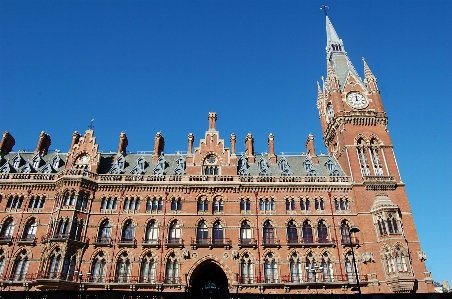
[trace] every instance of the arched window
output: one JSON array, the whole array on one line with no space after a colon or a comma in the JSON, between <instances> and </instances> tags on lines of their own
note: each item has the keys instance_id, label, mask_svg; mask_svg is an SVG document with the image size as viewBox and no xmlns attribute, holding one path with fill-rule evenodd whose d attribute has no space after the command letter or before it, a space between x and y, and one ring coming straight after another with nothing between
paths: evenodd
<instances>
[{"instance_id":1,"label":"arched window","mask_svg":"<svg viewBox=\"0 0 452 299\"><path fill-rule=\"evenodd\" d=\"M318 275L317 271L318 267L313 255L311 251L306 257L306 269L307 281L311 282L313 281L317 281L318 279Z\"/></svg>"},{"instance_id":2,"label":"arched window","mask_svg":"<svg viewBox=\"0 0 452 299\"><path fill-rule=\"evenodd\" d=\"M360 165L361 169L362 176L369 176L370 174L369 165L366 153L367 148L364 139L360 138L357 141L357 152Z\"/></svg>"},{"instance_id":3,"label":"arched window","mask_svg":"<svg viewBox=\"0 0 452 299\"><path fill-rule=\"evenodd\" d=\"M145 237L145 243L152 244L158 244L159 230L155 221L156 220L151 220L148 224L146 228Z\"/></svg>"},{"instance_id":4,"label":"arched window","mask_svg":"<svg viewBox=\"0 0 452 299\"><path fill-rule=\"evenodd\" d=\"M117 198L113 198L109 197L110 198L103 198L101 205L101 210L116 210L118 201Z\"/></svg>"},{"instance_id":5,"label":"arched window","mask_svg":"<svg viewBox=\"0 0 452 299\"><path fill-rule=\"evenodd\" d=\"M243 211L250 211L250 200L248 199L241 199L240 204L240 210Z\"/></svg>"},{"instance_id":6,"label":"arched window","mask_svg":"<svg viewBox=\"0 0 452 299\"><path fill-rule=\"evenodd\" d=\"M273 244L275 243L274 236L274 229L271 223L267 220L264 224L263 229L263 243L266 244Z\"/></svg>"},{"instance_id":7,"label":"arched window","mask_svg":"<svg viewBox=\"0 0 452 299\"><path fill-rule=\"evenodd\" d=\"M213 208L214 212L223 212L224 208L224 202L221 198L219 199L214 199L213 204Z\"/></svg>"},{"instance_id":8,"label":"arched window","mask_svg":"<svg viewBox=\"0 0 452 299\"><path fill-rule=\"evenodd\" d=\"M48 261L46 275L47 278L52 279L58 279L59 277L59 271L62 258L60 248L56 248L53 252Z\"/></svg>"},{"instance_id":9,"label":"arched window","mask_svg":"<svg viewBox=\"0 0 452 299\"><path fill-rule=\"evenodd\" d=\"M351 243L350 234L350 229L348 224L344 219L341 224L341 233L342 243L347 244Z\"/></svg>"},{"instance_id":10,"label":"arched window","mask_svg":"<svg viewBox=\"0 0 452 299\"><path fill-rule=\"evenodd\" d=\"M213 226L212 239L213 243L216 244L222 244L224 241L224 231L220 221L216 221Z\"/></svg>"},{"instance_id":11,"label":"arched window","mask_svg":"<svg viewBox=\"0 0 452 299\"><path fill-rule=\"evenodd\" d=\"M324 210L324 203L323 199L315 199L315 209L318 210Z\"/></svg>"},{"instance_id":12,"label":"arched window","mask_svg":"<svg viewBox=\"0 0 452 299\"><path fill-rule=\"evenodd\" d=\"M174 211L180 211L182 208L182 202L180 198L178 199L173 198L171 202L171 210Z\"/></svg>"},{"instance_id":13,"label":"arched window","mask_svg":"<svg viewBox=\"0 0 452 299\"><path fill-rule=\"evenodd\" d=\"M396 271L395 262L393 258L389 249L386 249L384 254L384 258L386 263L386 266L388 273L395 273Z\"/></svg>"},{"instance_id":14,"label":"arched window","mask_svg":"<svg viewBox=\"0 0 452 299\"><path fill-rule=\"evenodd\" d=\"M302 282L302 266L300 262L300 260L297 254L295 253L293 253L290 259L290 276L291 282L298 283Z\"/></svg>"},{"instance_id":15,"label":"arched window","mask_svg":"<svg viewBox=\"0 0 452 299\"><path fill-rule=\"evenodd\" d=\"M309 222L307 220L303 222L303 229L302 227L303 235L303 242L306 243L313 243L313 239L312 228Z\"/></svg>"},{"instance_id":16,"label":"arched window","mask_svg":"<svg viewBox=\"0 0 452 299\"><path fill-rule=\"evenodd\" d=\"M288 223L287 230L287 243L298 243L298 234L296 226L293 220Z\"/></svg>"},{"instance_id":17,"label":"arched window","mask_svg":"<svg viewBox=\"0 0 452 299\"><path fill-rule=\"evenodd\" d=\"M128 256L127 252L123 252L117 261L116 272L116 278L117 282L122 283L128 282L129 281L130 271L130 260Z\"/></svg>"},{"instance_id":18,"label":"arched window","mask_svg":"<svg viewBox=\"0 0 452 299\"><path fill-rule=\"evenodd\" d=\"M96 256L93 260L93 261L91 269L92 277L93 282L105 282L106 272L106 259L103 252L101 250Z\"/></svg>"},{"instance_id":19,"label":"arched window","mask_svg":"<svg viewBox=\"0 0 452 299\"><path fill-rule=\"evenodd\" d=\"M250 227L248 220L247 222L246 220L241 223L240 234L240 244L251 244L252 240L252 232L251 225Z\"/></svg>"},{"instance_id":20,"label":"arched window","mask_svg":"<svg viewBox=\"0 0 452 299\"><path fill-rule=\"evenodd\" d=\"M134 227L133 223L131 219L130 219L126 221L123 227L121 242L126 242L128 243L133 242L134 238Z\"/></svg>"},{"instance_id":21,"label":"arched window","mask_svg":"<svg viewBox=\"0 0 452 299\"><path fill-rule=\"evenodd\" d=\"M71 251L67 252L63 262L63 266L61 275L61 279L64 280L72 281L74 278L74 274L76 263L76 254L75 250L69 250Z\"/></svg>"},{"instance_id":22,"label":"arched window","mask_svg":"<svg viewBox=\"0 0 452 299\"><path fill-rule=\"evenodd\" d=\"M15 226L15 224L12 218L8 218L4 223L0 234L0 239L3 240L10 240L12 239Z\"/></svg>"},{"instance_id":23,"label":"arched window","mask_svg":"<svg viewBox=\"0 0 452 299\"><path fill-rule=\"evenodd\" d=\"M243 284L249 284L254 282L253 271L253 266L254 266L248 253L245 253L241 259L240 262L241 277L240 282Z\"/></svg>"},{"instance_id":24,"label":"arched window","mask_svg":"<svg viewBox=\"0 0 452 299\"><path fill-rule=\"evenodd\" d=\"M15 260L12 273L14 273L13 280L16 281L24 281L28 270L29 262L28 256L26 250L22 250Z\"/></svg>"},{"instance_id":25,"label":"arched window","mask_svg":"<svg viewBox=\"0 0 452 299\"><path fill-rule=\"evenodd\" d=\"M370 143L371 144L370 151L371 153L373 166L374 170L374 174L377 176L382 176L383 174L382 164L378 153L379 149L378 141L374 138L373 138Z\"/></svg>"},{"instance_id":26,"label":"arched window","mask_svg":"<svg viewBox=\"0 0 452 299\"><path fill-rule=\"evenodd\" d=\"M36 237L37 225L36 220L33 218L28 221L23 232L22 240L25 241L34 241L35 237Z\"/></svg>"},{"instance_id":27,"label":"arched window","mask_svg":"<svg viewBox=\"0 0 452 299\"><path fill-rule=\"evenodd\" d=\"M334 277L333 272L333 270L331 260L327 253L325 252L322 257L321 265L320 268L322 273L323 281L328 282L333 282Z\"/></svg>"},{"instance_id":28,"label":"arched window","mask_svg":"<svg viewBox=\"0 0 452 299\"><path fill-rule=\"evenodd\" d=\"M3 249L0 249L0 276L4 275L3 274L3 272L5 265L5 260L6 262L5 254Z\"/></svg>"},{"instance_id":29,"label":"arched window","mask_svg":"<svg viewBox=\"0 0 452 299\"><path fill-rule=\"evenodd\" d=\"M179 274L179 264L176 257L174 253L173 253L168 257L166 265L166 272L165 279L166 283L171 284L176 284L180 283Z\"/></svg>"},{"instance_id":30,"label":"arched window","mask_svg":"<svg viewBox=\"0 0 452 299\"><path fill-rule=\"evenodd\" d=\"M328 237L327 228L324 221L322 220L321 219L318 223L317 229L318 237L318 243L327 243L328 241Z\"/></svg>"},{"instance_id":31,"label":"arched window","mask_svg":"<svg viewBox=\"0 0 452 299\"><path fill-rule=\"evenodd\" d=\"M110 237L112 228L110 223L109 220L104 220L106 221L103 221L99 229L98 238L97 242L104 243L110 243L111 239Z\"/></svg>"},{"instance_id":32,"label":"arched window","mask_svg":"<svg viewBox=\"0 0 452 299\"><path fill-rule=\"evenodd\" d=\"M58 223L57 233L55 237L58 238L67 238L69 235L70 227L71 227L69 219L60 219L60 221Z\"/></svg>"},{"instance_id":33,"label":"arched window","mask_svg":"<svg viewBox=\"0 0 452 299\"><path fill-rule=\"evenodd\" d=\"M144 283L155 283L155 261L151 253L147 253L143 258L141 262L141 272L140 281Z\"/></svg>"},{"instance_id":34,"label":"arched window","mask_svg":"<svg viewBox=\"0 0 452 299\"><path fill-rule=\"evenodd\" d=\"M355 277L355 272L356 266L353 259L353 255L352 252L348 252L346 255L345 260L345 268L347 277L349 282L353 282L356 280Z\"/></svg>"},{"instance_id":35,"label":"arched window","mask_svg":"<svg viewBox=\"0 0 452 299\"><path fill-rule=\"evenodd\" d=\"M396 218L393 213L388 213L387 223L389 232L391 234L395 234L399 233L399 231Z\"/></svg>"},{"instance_id":36,"label":"arched window","mask_svg":"<svg viewBox=\"0 0 452 299\"><path fill-rule=\"evenodd\" d=\"M208 240L208 229L206 224L205 221L201 221L198 225L197 229L197 233L196 236L197 240L196 240L198 244L207 244Z\"/></svg>"},{"instance_id":37,"label":"arched window","mask_svg":"<svg viewBox=\"0 0 452 299\"><path fill-rule=\"evenodd\" d=\"M45 197L36 196L32 196L30 199L29 203L28 208L31 209L43 208L44 206L45 201Z\"/></svg>"},{"instance_id":38,"label":"arched window","mask_svg":"<svg viewBox=\"0 0 452 299\"><path fill-rule=\"evenodd\" d=\"M179 243L181 240L181 230L179 225L177 221L175 221L170 225L168 237L168 242L171 243Z\"/></svg>"},{"instance_id":39,"label":"arched window","mask_svg":"<svg viewBox=\"0 0 452 299\"><path fill-rule=\"evenodd\" d=\"M403 249L399 246L396 246L395 251L395 258L398 272L408 272L408 270L406 258L406 254Z\"/></svg>"},{"instance_id":40,"label":"arched window","mask_svg":"<svg viewBox=\"0 0 452 299\"><path fill-rule=\"evenodd\" d=\"M289 211L294 211L295 209L295 203L294 199L286 199L286 210Z\"/></svg>"},{"instance_id":41,"label":"arched window","mask_svg":"<svg viewBox=\"0 0 452 299\"><path fill-rule=\"evenodd\" d=\"M264 265L264 272L265 282L268 283L277 283L278 281L278 273L277 264L275 259L272 253L268 253L265 258Z\"/></svg>"},{"instance_id":42,"label":"arched window","mask_svg":"<svg viewBox=\"0 0 452 299\"><path fill-rule=\"evenodd\" d=\"M205 198L201 198L199 199L198 200L198 211L201 212L208 212L208 207L209 203L207 199Z\"/></svg>"}]
</instances>

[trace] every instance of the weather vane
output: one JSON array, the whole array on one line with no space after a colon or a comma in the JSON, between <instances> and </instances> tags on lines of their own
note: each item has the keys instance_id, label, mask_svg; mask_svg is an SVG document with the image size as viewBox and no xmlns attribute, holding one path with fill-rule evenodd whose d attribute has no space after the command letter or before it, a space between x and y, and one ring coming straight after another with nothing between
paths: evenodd
<instances>
[{"instance_id":1,"label":"weather vane","mask_svg":"<svg viewBox=\"0 0 452 299\"><path fill-rule=\"evenodd\" d=\"M323 4L321 8L319 9L324 10L325 16L327 16L327 9L329 9L329 6L327 6Z\"/></svg>"},{"instance_id":2,"label":"weather vane","mask_svg":"<svg viewBox=\"0 0 452 299\"><path fill-rule=\"evenodd\" d=\"M94 124L93 126L94 119L92 119L90 125L87 127L91 130L95 129L94 128Z\"/></svg>"}]
</instances>

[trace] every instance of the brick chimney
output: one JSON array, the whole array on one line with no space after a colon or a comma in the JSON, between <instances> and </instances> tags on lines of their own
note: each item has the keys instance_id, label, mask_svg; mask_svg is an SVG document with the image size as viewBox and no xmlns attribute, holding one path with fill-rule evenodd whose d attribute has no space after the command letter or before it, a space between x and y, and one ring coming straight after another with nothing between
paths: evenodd
<instances>
[{"instance_id":1,"label":"brick chimney","mask_svg":"<svg viewBox=\"0 0 452 299\"><path fill-rule=\"evenodd\" d=\"M250 163L254 163L255 162L254 151L254 141L253 137L251 133L248 133L245 139L245 155L248 159L249 164Z\"/></svg>"},{"instance_id":2,"label":"brick chimney","mask_svg":"<svg viewBox=\"0 0 452 299\"><path fill-rule=\"evenodd\" d=\"M188 155L192 155L193 151L194 135L193 133L189 133L188 138Z\"/></svg>"},{"instance_id":3,"label":"brick chimney","mask_svg":"<svg viewBox=\"0 0 452 299\"><path fill-rule=\"evenodd\" d=\"M311 134L309 134L306 143L306 150L309 157L310 157L314 164L318 164L319 163L318 160L315 150L314 143L314 136Z\"/></svg>"},{"instance_id":4,"label":"brick chimney","mask_svg":"<svg viewBox=\"0 0 452 299\"><path fill-rule=\"evenodd\" d=\"M269 159L271 163L276 163L276 157L274 147L274 136L271 132L268 137L268 145L269 155Z\"/></svg>"},{"instance_id":5,"label":"brick chimney","mask_svg":"<svg viewBox=\"0 0 452 299\"><path fill-rule=\"evenodd\" d=\"M125 132L121 132L120 135L119 143L118 148L118 157L120 153L121 154L124 156L126 155L126 149L128 145L128 140Z\"/></svg>"},{"instance_id":6,"label":"brick chimney","mask_svg":"<svg viewBox=\"0 0 452 299\"><path fill-rule=\"evenodd\" d=\"M2 139L0 143L0 153L3 155L5 155L12 151L12 149L15 144L15 140L11 134L7 131L5 131L2 136Z\"/></svg>"},{"instance_id":7,"label":"brick chimney","mask_svg":"<svg viewBox=\"0 0 452 299\"><path fill-rule=\"evenodd\" d=\"M216 126L217 114L214 112L209 112L208 116L209 124L209 130L214 130L214 131L216 130Z\"/></svg>"},{"instance_id":8,"label":"brick chimney","mask_svg":"<svg viewBox=\"0 0 452 299\"><path fill-rule=\"evenodd\" d=\"M35 148L35 153L40 153L41 156L45 156L48 152L48 150L51 144L51 140L50 136L43 131L41 131L37 145L36 150Z\"/></svg>"},{"instance_id":9,"label":"brick chimney","mask_svg":"<svg viewBox=\"0 0 452 299\"><path fill-rule=\"evenodd\" d=\"M236 154L236 136L233 132L230 137L231 147L231 155L235 156Z\"/></svg>"},{"instance_id":10,"label":"brick chimney","mask_svg":"<svg viewBox=\"0 0 452 299\"><path fill-rule=\"evenodd\" d=\"M155 162L159 159L158 158L164 150L164 138L161 134L161 132L157 132L155 137L155 141L153 155L152 154L153 160L153 162Z\"/></svg>"},{"instance_id":11,"label":"brick chimney","mask_svg":"<svg viewBox=\"0 0 452 299\"><path fill-rule=\"evenodd\" d=\"M72 136L72 140L71 145L69 151L70 152L72 152L75 145L78 143L81 136L77 131L75 131Z\"/></svg>"}]
</instances>

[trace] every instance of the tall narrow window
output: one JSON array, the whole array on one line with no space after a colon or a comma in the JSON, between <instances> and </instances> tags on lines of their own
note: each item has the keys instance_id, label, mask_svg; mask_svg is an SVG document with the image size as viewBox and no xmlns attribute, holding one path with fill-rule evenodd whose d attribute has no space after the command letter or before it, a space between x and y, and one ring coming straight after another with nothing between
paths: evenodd
<instances>
[{"instance_id":1,"label":"tall narrow window","mask_svg":"<svg viewBox=\"0 0 452 299\"><path fill-rule=\"evenodd\" d=\"M35 239L36 235L37 228L37 224L35 219L32 219L28 221L26 225L23 233L22 240L27 241L32 241Z\"/></svg>"},{"instance_id":2,"label":"tall narrow window","mask_svg":"<svg viewBox=\"0 0 452 299\"><path fill-rule=\"evenodd\" d=\"M306 257L306 263L305 261L306 269L307 281L311 282L313 281L317 281L318 279L318 275L317 271L318 267L313 255L311 251Z\"/></svg>"},{"instance_id":3,"label":"tall narrow window","mask_svg":"<svg viewBox=\"0 0 452 299\"><path fill-rule=\"evenodd\" d=\"M325 252L322 257L321 267L320 268L322 272L323 280L324 281L329 282L333 282L333 278L334 278L332 265L331 260L327 253Z\"/></svg>"},{"instance_id":4,"label":"tall narrow window","mask_svg":"<svg viewBox=\"0 0 452 299\"><path fill-rule=\"evenodd\" d=\"M243 284L249 284L254 282L253 271L253 264L250 257L248 253L244 254L240 262L241 276L240 282Z\"/></svg>"},{"instance_id":5,"label":"tall narrow window","mask_svg":"<svg viewBox=\"0 0 452 299\"><path fill-rule=\"evenodd\" d=\"M23 250L17 257L14 263L14 266L13 271L14 275L13 277L14 281L23 281L25 280L28 269L29 263L29 259L27 255L27 251Z\"/></svg>"},{"instance_id":6,"label":"tall narrow window","mask_svg":"<svg viewBox=\"0 0 452 299\"><path fill-rule=\"evenodd\" d=\"M381 161L378 153L379 149L378 141L376 139L372 139L370 143L371 145L370 150L372 158L374 173L377 176L382 176L383 174L383 170Z\"/></svg>"},{"instance_id":7,"label":"tall narrow window","mask_svg":"<svg viewBox=\"0 0 452 299\"><path fill-rule=\"evenodd\" d=\"M169 233L168 238L169 243L179 243L181 239L181 232L180 227L177 221L174 221L171 225L169 229Z\"/></svg>"},{"instance_id":8,"label":"tall narrow window","mask_svg":"<svg viewBox=\"0 0 452 299\"><path fill-rule=\"evenodd\" d=\"M318 222L317 230L318 234L318 243L327 243L328 241L327 227L326 226L324 221L322 220Z\"/></svg>"},{"instance_id":9,"label":"tall narrow window","mask_svg":"<svg viewBox=\"0 0 452 299\"><path fill-rule=\"evenodd\" d=\"M216 221L213 226L213 229L212 240L214 244L222 244L224 241L224 233L223 228L220 222L218 221Z\"/></svg>"},{"instance_id":10,"label":"tall narrow window","mask_svg":"<svg viewBox=\"0 0 452 299\"><path fill-rule=\"evenodd\" d=\"M50 279L59 279L59 274L62 257L61 256L61 252L60 248L56 248L53 252L49 259L46 271L46 277Z\"/></svg>"},{"instance_id":11,"label":"tall narrow window","mask_svg":"<svg viewBox=\"0 0 452 299\"><path fill-rule=\"evenodd\" d=\"M300 262L300 260L297 254L295 253L291 255L290 262L290 276L291 282L298 283L302 282L302 266Z\"/></svg>"},{"instance_id":12,"label":"tall narrow window","mask_svg":"<svg viewBox=\"0 0 452 299\"><path fill-rule=\"evenodd\" d=\"M123 242L127 242L128 243L133 242L134 238L134 227L133 223L131 219L128 219L124 225L122 233L122 237L121 241Z\"/></svg>"},{"instance_id":13,"label":"tall narrow window","mask_svg":"<svg viewBox=\"0 0 452 299\"><path fill-rule=\"evenodd\" d=\"M101 250L96 256L93 260L93 263L91 268L92 278L93 282L105 282L106 272L106 259L103 252Z\"/></svg>"},{"instance_id":14,"label":"tall narrow window","mask_svg":"<svg viewBox=\"0 0 452 299\"><path fill-rule=\"evenodd\" d=\"M313 239L312 228L309 222L307 220L303 222L303 230L302 228L303 234L303 242L306 243L313 243Z\"/></svg>"},{"instance_id":15,"label":"tall narrow window","mask_svg":"<svg viewBox=\"0 0 452 299\"><path fill-rule=\"evenodd\" d=\"M118 259L116 269L116 278L117 282L122 283L128 282L129 281L130 273L130 260L127 253L125 252L121 254L121 255Z\"/></svg>"},{"instance_id":16,"label":"tall narrow window","mask_svg":"<svg viewBox=\"0 0 452 299\"><path fill-rule=\"evenodd\" d=\"M365 142L361 137L357 142L357 152L361 170L361 173L364 178L364 176L368 176L370 175L368 159L367 160L366 150L367 148Z\"/></svg>"},{"instance_id":17,"label":"tall narrow window","mask_svg":"<svg viewBox=\"0 0 452 299\"><path fill-rule=\"evenodd\" d=\"M298 243L298 234L296 226L293 220L288 223L287 230L287 242L290 243Z\"/></svg>"},{"instance_id":18,"label":"tall narrow window","mask_svg":"<svg viewBox=\"0 0 452 299\"><path fill-rule=\"evenodd\" d=\"M15 226L15 224L12 218L8 218L4 223L2 227L2 229L0 233L0 239L3 240L10 240L12 239Z\"/></svg>"},{"instance_id":19,"label":"tall narrow window","mask_svg":"<svg viewBox=\"0 0 452 299\"><path fill-rule=\"evenodd\" d=\"M348 223L344 220L341 224L341 233L342 243L348 244L346 243L351 243L350 235L350 231Z\"/></svg>"},{"instance_id":20,"label":"tall narrow window","mask_svg":"<svg viewBox=\"0 0 452 299\"><path fill-rule=\"evenodd\" d=\"M240 243L243 244L251 244L252 240L252 231L251 227L248 222L246 220L242 222L240 230L240 239L241 237Z\"/></svg>"},{"instance_id":21,"label":"tall narrow window","mask_svg":"<svg viewBox=\"0 0 452 299\"><path fill-rule=\"evenodd\" d=\"M101 225L99 229L98 238L97 242L104 243L110 243L111 229L112 229L109 220L105 220Z\"/></svg>"},{"instance_id":22,"label":"tall narrow window","mask_svg":"<svg viewBox=\"0 0 452 299\"><path fill-rule=\"evenodd\" d=\"M353 261L353 256L351 252L348 252L346 255L345 262L345 266L347 277L349 282L353 282L356 280L355 277L355 268L356 266L354 262Z\"/></svg>"},{"instance_id":23,"label":"tall narrow window","mask_svg":"<svg viewBox=\"0 0 452 299\"><path fill-rule=\"evenodd\" d=\"M264 265L264 272L265 282L268 283L277 283L278 281L278 273L277 264L275 259L272 253L268 253L265 258Z\"/></svg>"},{"instance_id":24,"label":"tall narrow window","mask_svg":"<svg viewBox=\"0 0 452 299\"><path fill-rule=\"evenodd\" d=\"M141 272L140 281L144 283L155 283L155 262L153 257L151 253L147 253L142 260L141 265Z\"/></svg>"},{"instance_id":25,"label":"tall narrow window","mask_svg":"<svg viewBox=\"0 0 452 299\"><path fill-rule=\"evenodd\" d=\"M146 228L145 241L146 243L151 244L157 244L158 241L159 231L156 223L155 220L153 220L149 222Z\"/></svg>"},{"instance_id":26,"label":"tall narrow window","mask_svg":"<svg viewBox=\"0 0 452 299\"><path fill-rule=\"evenodd\" d=\"M0 249L0 276L3 275L3 271L5 266L5 260L6 262L5 254L3 249Z\"/></svg>"},{"instance_id":27,"label":"tall narrow window","mask_svg":"<svg viewBox=\"0 0 452 299\"><path fill-rule=\"evenodd\" d=\"M266 221L264 224L263 231L263 243L266 244L273 244L275 243L274 236L274 229L270 221Z\"/></svg>"},{"instance_id":28,"label":"tall narrow window","mask_svg":"<svg viewBox=\"0 0 452 299\"><path fill-rule=\"evenodd\" d=\"M197 230L197 236L196 234L198 244L207 244L208 240L208 230L205 221L201 221L198 225Z\"/></svg>"},{"instance_id":29,"label":"tall narrow window","mask_svg":"<svg viewBox=\"0 0 452 299\"><path fill-rule=\"evenodd\" d=\"M180 283L179 274L179 265L176 257L174 253L172 253L168 258L166 264L166 272L165 279L166 283L171 284L176 284Z\"/></svg>"}]
</instances>

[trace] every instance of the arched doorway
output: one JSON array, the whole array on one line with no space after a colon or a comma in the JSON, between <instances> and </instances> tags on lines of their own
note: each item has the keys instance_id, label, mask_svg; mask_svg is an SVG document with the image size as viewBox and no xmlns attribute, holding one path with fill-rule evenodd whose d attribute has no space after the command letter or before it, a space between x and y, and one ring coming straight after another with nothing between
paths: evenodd
<instances>
[{"instance_id":1,"label":"arched doorway","mask_svg":"<svg viewBox=\"0 0 452 299\"><path fill-rule=\"evenodd\" d=\"M229 294L228 284L228 280L226 275L221 268L221 267L211 260L206 260L196 267L192 274L190 279L191 293L198 294Z\"/></svg>"}]
</instances>

